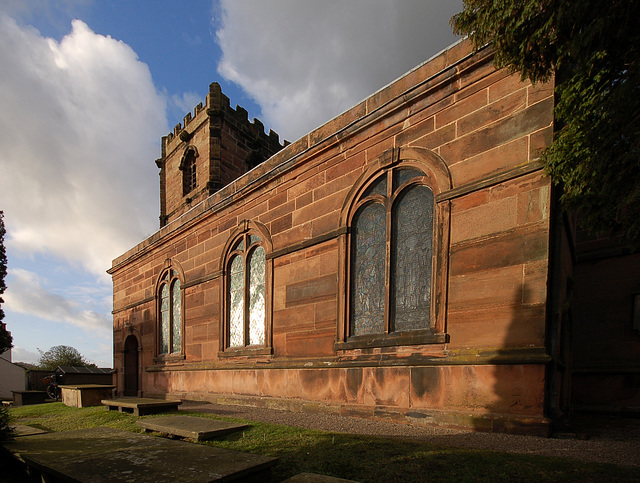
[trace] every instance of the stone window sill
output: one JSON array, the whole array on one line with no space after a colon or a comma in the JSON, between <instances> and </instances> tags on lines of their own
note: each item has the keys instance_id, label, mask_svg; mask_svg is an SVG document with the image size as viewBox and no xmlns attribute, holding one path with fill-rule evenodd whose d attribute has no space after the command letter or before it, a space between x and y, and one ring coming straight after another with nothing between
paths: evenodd
<instances>
[{"instance_id":1,"label":"stone window sill","mask_svg":"<svg viewBox=\"0 0 640 483\"><path fill-rule=\"evenodd\" d=\"M335 350L345 350L363 348L405 346L412 345L435 344L441 344L449 341L449 335L444 333L435 334L428 330L411 331L385 334L370 334L350 337L345 341L335 342Z\"/></svg>"},{"instance_id":2,"label":"stone window sill","mask_svg":"<svg viewBox=\"0 0 640 483\"><path fill-rule=\"evenodd\" d=\"M154 358L154 363L162 363L177 362L185 360L185 355L181 353L176 353L172 354L163 354L159 355Z\"/></svg>"},{"instance_id":3,"label":"stone window sill","mask_svg":"<svg viewBox=\"0 0 640 483\"><path fill-rule=\"evenodd\" d=\"M223 351L219 351L218 355L220 358L243 357L250 357L271 356L273 352L271 347L253 347L242 347L228 348Z\"/></svg>"}]
</instances>

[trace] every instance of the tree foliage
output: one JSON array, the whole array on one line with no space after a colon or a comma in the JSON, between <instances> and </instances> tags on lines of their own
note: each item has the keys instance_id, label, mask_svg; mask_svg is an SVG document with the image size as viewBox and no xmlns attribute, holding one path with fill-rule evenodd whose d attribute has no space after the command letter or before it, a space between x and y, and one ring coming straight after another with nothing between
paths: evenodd
<instances>
[{"instance_id":1,"label":"tree foliage","mask_svg":"<svg viewBox=\"0 0 640 483\"><path fill-rule=\"evenodd\" d=\"M15 433L12 427L10 426L11 420L8 408L5 406L0 406L0 444L4 443L12 439Z\"/></svg>"},{"instance_id":2,"label":"tree foliage","mask_svg":"<svg viewBox=\"0 0 640 483\"><path fill-rule=\"evenodd\" d=\"M7 261L6 252L4 244L4 237L6 232L4 222L4 215L3 211L0 211L0 353L12 348L12 337L6 329L4 322L3 324L4 316L4 312L2 308L3 300L2 295L6 289L5 278L7 274Z\"/></svg>"},{"instance_id":3,"label":"tree foliage","mask_svg":"<svg viewBox=\"0 0 640 483\"><path fill-rule=\"evenodd\" d=\"M464 0L464 10L451 20L455 33L468 35L477 47L492 42L495 48L495 61L498 67L507 67L533 82L547 81L555 74L556 90L556 131L553 144L543 153L542 159L554 182L563 186L562 200L566 208L578 210L586 226L594 232L621 231L633 247L640 247L640 2L636 0L585 0L580 2L569 0Z\"/></svg>"},{"instance_id":4,"label":"tree foliage","mask_svg":"<svg viewBox=\"0 0 640 483\"><path fill-rule=\"evenodd\" d=\"M63 345L52 346L48 351L44 352L38 349L40 356L37 365L39 369L53 371L59 366L90 367L97 367L95 364L91 363L76 349L72 347Z\"/></svg>"}]
</instances>

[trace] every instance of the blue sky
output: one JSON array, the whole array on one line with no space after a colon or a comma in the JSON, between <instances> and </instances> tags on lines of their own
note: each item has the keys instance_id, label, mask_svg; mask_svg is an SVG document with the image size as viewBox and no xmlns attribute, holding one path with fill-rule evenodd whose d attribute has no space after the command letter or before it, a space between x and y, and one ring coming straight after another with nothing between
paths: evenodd
<instances>
[{"instance_id":1,"label":"blue sky","mask_svg":"<svg viewBox=\"0 0 640 483\"><path fill-rule=\"evenodd\" d=\"M14 338L13 361L36 362L41 351L56 345L71 345L100 367L112 367L111 313L112 285L106 272L113 259L157 230L159 212L158 171L153 161L160 156L160 139L205 97L210 82L219 82L233 105L239 105L290 142L336 116L457 40L449 26L449 18L462 8L462 0L413 1L409 0L153 0L3 0L0 12L0 208L5 214L8 272L4 306L6 323Z\"/></svg>"}]
</instances>

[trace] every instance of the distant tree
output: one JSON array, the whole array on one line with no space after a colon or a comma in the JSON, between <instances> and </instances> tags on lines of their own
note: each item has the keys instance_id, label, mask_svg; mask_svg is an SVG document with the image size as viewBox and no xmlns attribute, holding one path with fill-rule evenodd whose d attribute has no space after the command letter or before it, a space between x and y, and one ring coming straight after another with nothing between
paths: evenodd
<instances>
[{"instance_id":1,"label":"distant tree","mask_svg":"<svg viewBox=\"0 0 640 483\"><path fill-rule=\"evenodd\" d=\"M3 321L4 317L4 312L2 308L3 300L2 295L6 289L5 278L7 274L7 262L6 251L4 245L4 237L6 232L4 222L4 215L3 211L0 211L0 354L13 347L12 342L12 337L6 329L6 326Z\"/></svg>"},{"instance_id":2,"label":"distant tree","mask_svg":"<svg viewBox=\"0 0 640 483\"><path fill-rule=\"evenodd\" d=\"M562 201L567 208L578 210L586 226L593 232L621 231L635 248L640 247L640 0L524 0L515 2L502 0L464 0L464 9L451 20L454 32L468 35L477 47L491 42L496 49L495 60L498 67L507 67L533 82L545 81L555 74L556 90L556 130L553 143L541 156L554 182L563 186Z\"/></svg>"},{"instance_id":3,"label":"distant tree","mask_svg":"<svg viewBox=\"0 0 640 483\"><path fill-rule=\"evenodd\" d=\"M44 352L38 349L40 356L37 364L38 369L54 371L59 366L92 367L97 367L96 365L86 360L78 350L72 347L63 345L59 345L50 348L48 351Z\"/></svg>"}]
</instances>

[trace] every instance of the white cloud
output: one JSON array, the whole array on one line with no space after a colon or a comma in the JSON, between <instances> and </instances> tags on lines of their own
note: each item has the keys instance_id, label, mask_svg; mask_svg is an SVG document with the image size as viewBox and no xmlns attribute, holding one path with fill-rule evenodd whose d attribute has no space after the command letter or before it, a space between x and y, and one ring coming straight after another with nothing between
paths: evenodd
<instances>
[{"instance_id":1,"label":"white cloud","mask_svg":"<svg viewBox=\"0 0 640 483\"><path fill-rule=\"evenodd\" d=\"M112 327L112 321L107 307L106 311L91 310L84 308L87 304L83 292L86 290L81 287L74 290L73 287L68 287L65 294L56 293L48 288L45 280L35 273L20 268L16 269L9 269L7 279L7 289L3 296L6 310L33 316L50 321L70 324L95 334L95 331L110 332Z\"/></svg>"},{"instance_id":2,"label":"white cloud","mask_svg":"<svg viewBox=\"0 0 640 483\"><path fill-rule=\"evenodd\" d=\"M203 97L196 93L192 92L182 92L184 93L169 95L165 93L167 101L167 111L172 114L171 118L177 118L182 123L182 118L188 113L192 113L194 109L199 103L203 103L204 101Z\"/></svg>"},{"instance_id":3,"label":"white cloud","mask_svg":"<svg viewBox=\"0 0 640 483\"><path fill-rule=\"evenodd\" d=\"M164 100L156 91L148 68L129 46L108 36L96 35L83 21L73 20L71 32L60 41L44 38L33 28L20 26L11 18L0 15L0 138L0 209L4 210L7 235L5 242L9 250L23 255L37 253L64 259L108 280L105 272L113 259L157 229L158 177L153 160L161 154L157 139L167 131Z\"/></svg>"},{"instance_id":4,"label":"white cloud","mask_svg":"<svg viewBox=\"0 0 640 483\"><path fill-rule=\"evenodd\" d=\"M32 364L36 364L38 361L40 356L39 353L32 351L20 346L14 345L11 351L12 358L12 362L23 362Z\"/></svg>"},{"instance_id":5,"label":"white cloud","mask_svg":"<svg viewBox=\"0 0 640 483\"><path fill-rule=\"evenodd\" d=\"M217 32L218 41L223 53L218 69L225 78L237 83L260 103L264 123L282 136L293 141L347 109L455 41L449 25L450 16L461 10L462 0L432 0L425 2L411 2L404 0L329 0L321 2L306 0L221 0L221 26Z\"/></svg>"}]
</instances>

